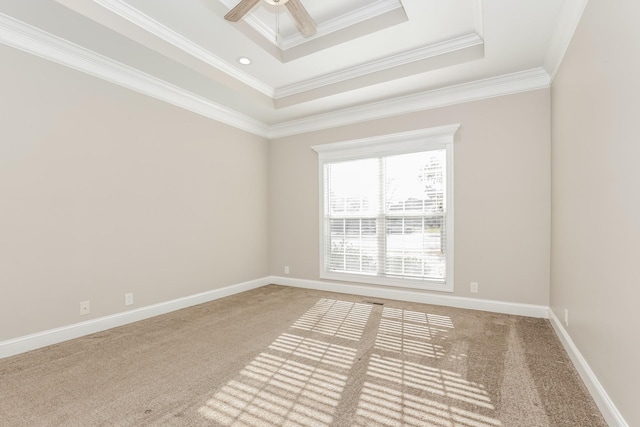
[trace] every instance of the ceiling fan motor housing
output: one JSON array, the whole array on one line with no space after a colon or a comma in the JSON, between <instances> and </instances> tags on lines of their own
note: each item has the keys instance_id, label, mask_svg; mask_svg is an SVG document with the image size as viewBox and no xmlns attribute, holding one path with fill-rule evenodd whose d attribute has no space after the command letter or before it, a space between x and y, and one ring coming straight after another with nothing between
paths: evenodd
<instances>
[{"instance_id":1,"label":"ceiling fan motor housing","mask_svg":"<svg viewBox=\"0 0 640 427\"><path fill-rule=\"evenodd\" d=\"M272 5L283 5L289 1L290 0L266 0L264 1Z\"/></svg>"}]
</instances>

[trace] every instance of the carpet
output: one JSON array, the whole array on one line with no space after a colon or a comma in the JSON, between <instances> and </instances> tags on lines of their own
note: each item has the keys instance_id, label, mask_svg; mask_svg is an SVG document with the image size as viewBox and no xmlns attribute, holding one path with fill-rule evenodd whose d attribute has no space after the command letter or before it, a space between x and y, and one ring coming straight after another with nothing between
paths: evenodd
<instances>
[{"instance_id":1,"label":"carpet","mask_svg":"<svg viewBox=\"0 0 640 427\"><path fill-rule=\"evenodd\" d=\"M547 320L269 285L258 289L59 344L0 360L0 426L390 426L482 427L607 426Z\"/></svg>"}]
</instances>

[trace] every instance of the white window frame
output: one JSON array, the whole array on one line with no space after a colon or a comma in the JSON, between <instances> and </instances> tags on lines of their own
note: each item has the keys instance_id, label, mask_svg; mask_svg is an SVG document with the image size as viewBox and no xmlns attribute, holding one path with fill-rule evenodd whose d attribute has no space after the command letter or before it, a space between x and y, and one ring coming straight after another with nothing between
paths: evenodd
<instances>
[{"instance_id":1,"label":"white window frame","mask_svg":"<svg viewBox=\"0 0 640 427\"><path fill-rule=\"evenodd\" d=\"M454 179L453 144L455 135L461 124L450 125L348 141L318 145L310 147L318 153L319 183L319 208L320 228L319 232L320 262L320 278L331 280L364 283L397 287L449 292L454 292ZM446 243L446 276L445 281L438 281L410 278L395 278L380 276L326 271L325 266L325 230L324 205L325 201L324 186L324 164L336 162L397 155L425 151L434 149L445 149L446 157L446 223L445 227Z\"/></svg>"}]
</instances>

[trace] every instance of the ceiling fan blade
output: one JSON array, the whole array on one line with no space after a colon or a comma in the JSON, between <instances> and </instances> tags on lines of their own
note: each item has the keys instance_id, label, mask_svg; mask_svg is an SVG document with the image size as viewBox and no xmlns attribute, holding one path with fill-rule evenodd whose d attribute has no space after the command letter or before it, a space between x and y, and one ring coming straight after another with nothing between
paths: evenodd
<instances>
[{"instance_id":1,"label":"ceiling fan blade","mask_svg":"<svg viewBox=\"0 0 640 427\"><path fill-rule=\"evenodd\" d=\"M308 37L316 33L317 29L316 24L305 8L302 4L300 0L289 0L285 5L290 13L298 28L304 37Z\"/></svg>"},{"instance_id":2,"label":"ceiling fan blade","mask_svg":"<svg viewBox=\"0 0 640 427\"><path fill-rule=\"evenodd\" d=\"M259 0L242 0L224 16L225 20L233 22L237 22L255 6L261 1Z\"/></svg>"}]
</instances>

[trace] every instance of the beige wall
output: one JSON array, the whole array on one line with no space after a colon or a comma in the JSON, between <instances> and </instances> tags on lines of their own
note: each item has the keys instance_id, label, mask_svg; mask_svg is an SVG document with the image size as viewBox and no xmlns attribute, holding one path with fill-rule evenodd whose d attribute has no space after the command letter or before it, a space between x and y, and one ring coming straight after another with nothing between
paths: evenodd
<instances>
[{"instance_id":1,"label":"beige wall","mask_svg":"<svg viewBox=\"0 0 640 427\"><path fill-rule=\"evenodd\" d=\"M290 277L319 280L319 223L317 154L309 147L313 145L457 123L462 124L454 143L455 185L455 295L521 303L548 305L549 289L550 177L549 90L530 92L432 110L330 130L278 139L271 142L270 158L270 265L272 274L282 276L284 265L290 266ZM474 295L469 292L470 281L479 281L480 292Z\"/></svg>"},{"instance_id":2,"label":"beige wall","mask_svg":"<svg viewBox=\"0 0 640 427\"><path fill-rule=\"evenodd\" d=\"M123 311L125 291L134 293L135 308L267 276L267 248L268 142L264 139L21 52L0 45L0 312L0 341ZM91 300L91 315L79 316L79 301Z\"/></svg>"},{"instance_id":3,"label":"beige wall","mask_svg":"<svg viewBox=\"0 0 640 427\"><path fill-rule=\"evenodd\" d=\"M640 45L640 3L630 0L622 1L590 0L552 88L552 248L551 305L557 317L563 320L565 308L569 310L569 333L580 351L630 426L640 425L640 409L638 405L640 377L640 346L639 341L640 311L637 305L640 300L640 150L637 126L640 115L640 57L637 50Z\"/></svg>"},{"instance_id":4,"label":"beige wall","mask_svg":"<svg viewBox=\"0 0 640 427\"><path fill-rule=\"evenodd\" d=\"M459 105L271 141L266 140L4 46L0 50L0 341L123 311L123 293L133 292L137 308L265 276L282 274L286 264L294 278L318 280L318 195L317 156L310 146L455 123L463 125L455 141L455 295L550 306L561 320L569 309L569 334L630 426L640 424L636 385L640 383L638 328L640 229L640 146L634 126L640 113L639 2L591 0L551 90L536 91ZM80 318L78 302L90 299L92 314ZM469 281L480 282L479 294L469 294Z\"/></svg>"}]
</instances>

